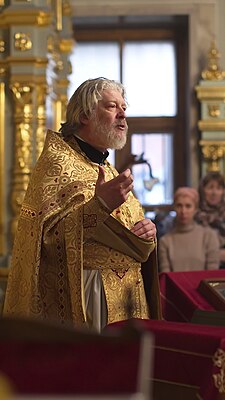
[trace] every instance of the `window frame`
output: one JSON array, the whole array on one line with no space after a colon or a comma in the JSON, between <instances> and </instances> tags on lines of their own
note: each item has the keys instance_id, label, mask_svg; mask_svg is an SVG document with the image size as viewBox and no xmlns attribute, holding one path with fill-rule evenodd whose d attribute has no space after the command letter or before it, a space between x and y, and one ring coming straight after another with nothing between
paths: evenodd
<instances>
[{"instance_id":1,"label":"window frame","mask_svg":"<svg viewBox=\"0 0 225 400\"><path fill-rule=\"evenodd\" d=\"M74 23L74 37L77 42L88 41L88 42L103 41L118 41L121 49L125 41L143 41L147 40L158 41L174 41L176 52L177 76L177 114L173 117L128 117L129 134L126 146L121 150L115 152L115 166L120 171L129 164L131 152L131 135L140 133L169 133L173 135L173 186L175 191L178 186L188 185L189 180L190 158L188 142L189 138L189 123L188 62L188 17L181 16L173 19L171 23L163 22L143 24L126 24L121 17L118 23L112 24L90 24L86 23L78 24ZM146 211L152 211L156 209L164 209L169 210L173 208L172 204L150 205L142 204ZM122 76L122 61L120 75Z\"/></svg>"}]
</instances>

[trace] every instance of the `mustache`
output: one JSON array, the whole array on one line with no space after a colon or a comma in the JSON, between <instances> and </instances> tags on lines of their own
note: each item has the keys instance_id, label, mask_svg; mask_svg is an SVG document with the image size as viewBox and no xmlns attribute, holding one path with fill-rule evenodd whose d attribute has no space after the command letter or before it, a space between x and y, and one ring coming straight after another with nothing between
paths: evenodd
<instances>
[{"instance_id":1,"label":"mustache","mask_svg":"<svg viewBox=\"0 0 225 400\"><path fill-rule=\"evenodd\" d=\"M120 126L124 126L122 127L128 128L128 125L126 121L122 120L114 124L115 127Z\"/></svg>"}]
</instances>

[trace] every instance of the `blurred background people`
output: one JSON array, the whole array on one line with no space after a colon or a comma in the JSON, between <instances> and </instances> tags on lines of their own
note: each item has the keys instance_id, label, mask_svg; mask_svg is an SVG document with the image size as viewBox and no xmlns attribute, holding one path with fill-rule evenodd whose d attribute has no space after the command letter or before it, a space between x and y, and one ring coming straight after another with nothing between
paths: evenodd
<instances>
[{"instance_id":1,"label":"blurred background people","mask_svg":"<svg viewBox=\"0 0 225 400\"><path fill-rule=\"evenodd\" d=\"M225 191L225 181L223 176L218 172L209 172L200 182L199 189L200 201L199 205L199 209L195 216L195 220L199 223L204 226L209 226L217 232L219 240L220 246L220 268L225 268L225 197L224 199Z\"/></svg>"},{"instance_id":2,"label":"blurred background people","mask_svg":"<svg viewBox=\"0 0 225 400\"><path fill-rule=\"evenodd\" d=\"M176 216L174 226L171 231L162 236L159 240L158 252L159 254L159 266L160 272L179 271L185 271L211 269L219 269L219 241L216 232L208 226L204 227L196 223L194 219L195 214L198 208L199 200L199 194L194 188L186 187L179 187L174 195L174 209L176 212Z\"/></svg>"}]
</instances>

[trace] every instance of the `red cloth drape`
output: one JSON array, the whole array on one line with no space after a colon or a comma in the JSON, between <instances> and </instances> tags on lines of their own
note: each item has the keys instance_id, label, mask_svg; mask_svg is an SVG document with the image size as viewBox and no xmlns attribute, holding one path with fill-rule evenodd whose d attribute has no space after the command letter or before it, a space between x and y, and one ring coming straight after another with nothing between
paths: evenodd
<instances>
[{"instance_id":1,"label":"red cloth drape","mask_svg":"<svg viewBox=\"0 0 225 400\"><path fill-rule=\"evenodd\" d=\"M215 310L212 304L209 303L206 298L199 293L197 289L202 279L221 278L225 278L225 270L218 270L216 271L205 271L183 272L177 272L161 273L159 276L160 282L161 302L162 304L163 318L169 321L186 322L190 322L194 312L197 309L209 311Z\"/></svg>"},{"instance_id":2,"label":"red cloth drape","mask_svg":"<svg viewBox=\"0 0 225 400\"><path fill-rule=\"evenodd\" d=\"M219 366L215 364L213 359L220 348L220 359L225 358L225 328L221 327L174 322L150 320L140 320L142 329L148 330L153 333L155 342L154 349L154 367L153 380L160 382L168 382L175 385L194 388L197 396L204 400L216 400L223 385L225 391L225 377L223 378L225 371L225 363ZM126 324L126 322L110 325L108 329L114 328ZM219 382L222 376L222 381L220 385L220 389L216 386L216 382Z\"/></svg>"}]
</instances>

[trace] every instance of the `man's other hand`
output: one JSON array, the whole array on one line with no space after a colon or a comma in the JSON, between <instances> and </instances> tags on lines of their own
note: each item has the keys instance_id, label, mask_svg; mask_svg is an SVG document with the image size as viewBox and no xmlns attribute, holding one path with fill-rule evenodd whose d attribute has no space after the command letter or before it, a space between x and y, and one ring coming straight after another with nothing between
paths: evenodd
<instances>
[{"instance_id":1,"label":"man's other hand","mask_svg":"<svg viewBox=\"0 0 225 400\"><path fill-rule=\"evenodd\" d=\"M155 240L156 238L156 227L154 223L150 220L148 219L144 219L135 224L133 228L131 230L134 234L141 238L148 240L152 239Z\"/></svg>"}]
</instances>

